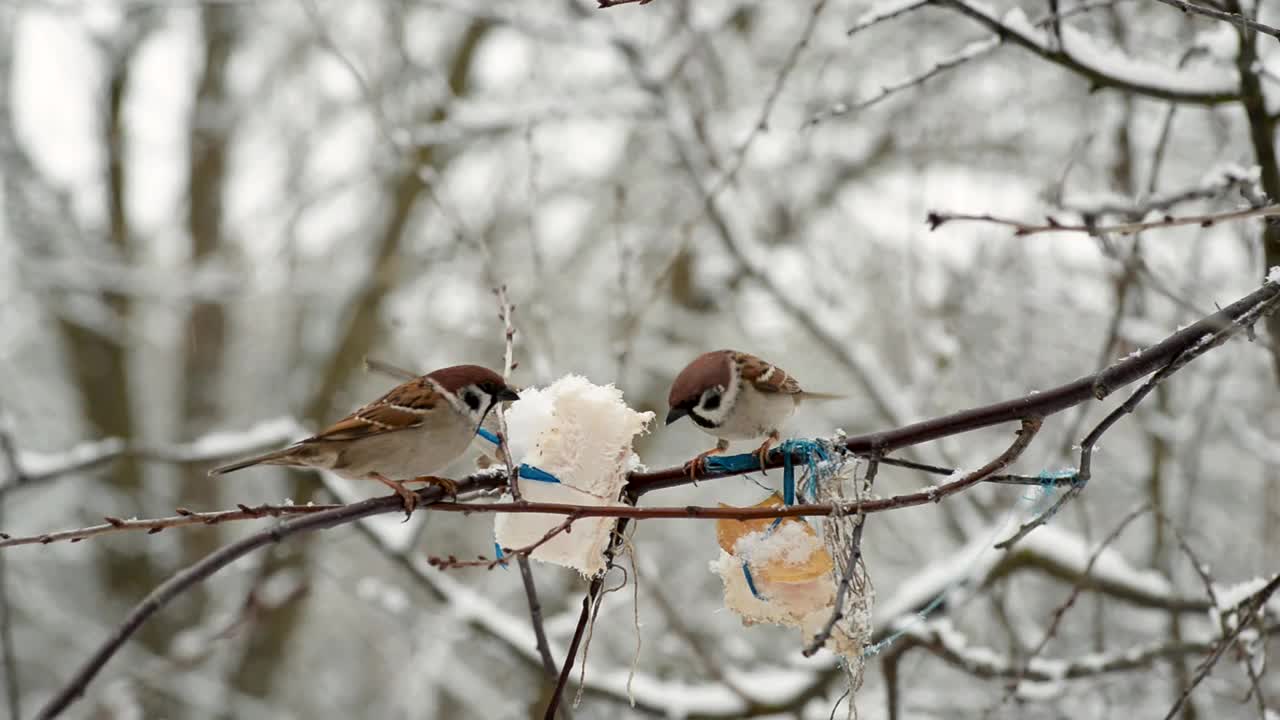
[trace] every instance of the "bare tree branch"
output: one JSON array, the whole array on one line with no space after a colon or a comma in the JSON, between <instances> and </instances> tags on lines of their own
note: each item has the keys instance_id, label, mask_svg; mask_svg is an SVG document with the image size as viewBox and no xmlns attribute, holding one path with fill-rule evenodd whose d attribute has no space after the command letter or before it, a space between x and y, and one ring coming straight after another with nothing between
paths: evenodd
<instances>
[{"instance_id":1,"label":"bare tree branch","mask_svg":"<svg viewBox=\"0 0 1280 720\"><path fill-rule=\"evenodd\" d=\"M941 437L1020 418L1037 424L1042 417L1094 398L1100 398L1160 368L1145 388L1177 371L1188 362L1249 327L1280 305L1280 283L1268 282L1258 290L1146 350L1097 373L1049 391L884 432L848 439L845 446L854 453L882 453ZM59 716L84 690L90 681L145 621L185 591L245 554L305 531L329 528L403 507L399 496L389 495L289 520L278 526L219 549L162 583L131 611L122 624L36 716L42 720ZM632 501L652 490L693 482L681 466L662 471L632 474L628 495ZM669 516L715 516L724 510L708 508L691 513L689 508L672 508L656 514L653 508L563 508L563 513L573 518L608 512L620 517ZM584 612L547 714L553 718L585 624L584 620L603 583L603 573L595 578L584 602ZM934 502L982 480L974 474L918 494L911 504ZM459 493L499 487L506 483L501 474L492 473L465 479L459 483ZM423 507L441 501L443 491L434 485L416 492ZM503 511L528 512L533 503L510 503ZM766 462L772 468L782 464L783 454L775 449ZM702 473L702 478L719 477L750 471L746 469L733 472L717 471ZM453 503L457 511L476 511L480 506ZM862 512L869 512L878 500L862 503ZM904 506L906 495L891 499L896 506ZM751 509L729 509L749 518ZM984 473L989 476L1005 466L997 459L998 466ZM541 513L557 510L543 506ZM1013 447L1021 445L1025 431ZM779 515L793 510L785 507Z\"/></svg>"},{"instance_id":2,"label":"bare tree branch","mask_svg":"<svg viewBox=\"0 0 1280 720\"><path fill-rule=\"evenodd\" d=\"M9 711L9 717L18 720L21 716L21 693L18 675L17 662L12 633L12 611L9 590L9 575L7 561L0 552L0 660L3 664L3 679L5 688L6 704ZM23 478L10 435L4 424L6 419L0 415L0 464L9 483L20 484ZM0 493L0 524L5 520L5 497Z\"/></svg>"},{"instance_id":3,"label":"bare tree branch","mask_svg":"<svg viewBox=\"0 0 1280 720\"><path fill-rule=\"evenodd\" d=\"M1158 1L1176 8L1185 13L1192 13L1219 20L1240 28L1256 31L1280 39L1280 29L1259 22L1253 19L1237 13L1227 12L1208 7L1202 4L1191 3L1184 0L1158 0Z\"/></svg>"},{"instance_id":4,"label":"bare tree branch","mask_svg":"<svg viewBox=\"0 0 1280 720\"><path fill-rule=\"evenodd\" d=\"M1092 224L1064 224L1049 216L1045 224L1032 224L1012 219L998 217L987 214L977 214L930 212L926 220L932 231L949 222L964 221L984 222L1011 227L1015 236L1026 236L1045 233L1076 232L1096 236L1111 234L1129 235L1148 230L1193 225L1201 227L1210 227L1223 222L1280 215L1280 204L1258 208L1250 208L1220 213L1178 217L1166 216L1157 220L1141 222L1133 222L1104 226Z\"/></svg>"},{"instance_id":5,"label":"bare tree branch","mask_svg":"<svg viewBox=\"0 0 1280 720\"><path fill-rule=\"evenodd\" d=\"M1224 83L1220 88L1189 82L1184 87L1174 83L1160 83L1136 73L1118 75L1100 65L1095 65L1088 59L1077 57L1061 47L1056 47L1046 38L1029 33L1022 28L1016 28L990 14L984 9L961 0L937 0L936 5L953 9L977 22L1006 41L1017 45L1088 80L1093 86L1110 88L1145 96L1183 103L1203 105L1215 105L1234 102L1240 99L1239 92ZM1176 78L1176 73L1169 74Z\"/></svg>"},{"instance_id":6,"label":"bare tree branch","mask_svg":"<svg viewBox=\"0 0 1280 720\"><path fill-rule=\"evenodd\" d=\"M573 518L568 518L564 523L550 531L539 541L515 553L528 605L538 651L544 670L549 678L554 679L559 675L551 653L542 617L542 608L529 560L529 553L562 532L568 532ZM499 318L502 323L504 341L503 378L508 380L517 363L514 359L514 340L516 332L513 322L514 306L508 299L506 287L500 286L494 290L499 307ZM493 409L498 423L498 454L505 465L509 491L517 503L523 502L519 487L519 476L516 471L508 440L508 431L503 408L499 406Z\"/></svg>"},{"instance_id":7,"label":"bare tree branch","mask_svg":"<svg viewBox=\"0 0 1280 720\"><path fill-rule=\"evenodd\" d=\"M1100 543L1090 556L1079 579L1073 586L1067 598L1053 611L1049 624L1040 640L1023 661L1023 671L1011 684L1001 704L1005 703L1016 694L1019 685L1034 661L1044 650L1057 631L1068 610L1072 607L1082 591L1098 559L1111 543L1115 541L1134 520L1152 509L1149 504L1144 503L1130 511Z\"/></svg>"},{"instance_id":8,"label":"bare tree branch","mask_svg":"<svg viewBox=\"0 0 1280 720\"><path fill-rule=\"evenodd\" d=\"M1243 632L1256 624L1261 628L1263 616L1262 610L1271 596L1280 586L1280 574L1276 574L1266 585L1237 604L1232 610L1236 617L1235 627L1211 646L1208 657L1202 662L1195 676L1165 716L1165 720L1171 720L1189 699L1191 693L1208 675L1221 657L1238 639ZM1265 629L1263 634L1269 634Z\"/></svg>"}]
</instances>

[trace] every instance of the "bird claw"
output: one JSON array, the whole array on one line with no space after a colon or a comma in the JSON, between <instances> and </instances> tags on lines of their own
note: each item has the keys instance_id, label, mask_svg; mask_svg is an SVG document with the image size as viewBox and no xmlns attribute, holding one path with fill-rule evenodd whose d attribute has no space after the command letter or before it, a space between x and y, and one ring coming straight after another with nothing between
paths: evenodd
<instances>
[{"instance_id":1,"label":"bird claw","mask_svg":"<svg viewBox=\"0 0 1280 720\"><path fill-rule=\"evenodd\" d=\"M697 478L707 472L707 458L712 455L723 453L728 447L718 444L717 447L701 453L689 461L684 465L684 469L688 473L690 480L696 484Z\"/></svg>"},{"instance_id":2,"label":"bird claw","mask_svg":"<svg viewBox=\"0 0 1280 720\"><path fill-rule=\"evenodd\" d=\"M779 436L775 433L768 436L760 447L753 453L756 457L761 473L767 476L766 464L768 455L773 445L779 440Z\"/></svg>"},{"instance_id":3,"label":"bird claw","mask_svg":"<svg viewBox=\"0 0 1280 720\"><path fill-rule=\"evenodd\" d=\"M417 502L417 498L416 494L401 485L398 485L397 494L399 494L402 500L405 513L405 517L402 523L407 522L416 508Z\"/></svg>"},{"instance_id":4,"label":"bird claw","mask_svg":"<svg viewBox=\"0 0 1280 720\"><path fill-rule=\"evenodd\" d=\"M385 485L394 491L402 500L405 513L405 520L402 522L407 522L416 508L417 502L417 495L404 486L404 481L398 481L390 479L378 473L370 473L369 477Z\"/></svg>"},{"instance_id":5,"label":"bird claw","mask_svg":"<svg viewBox=\"0 0 1280 720\"><path fill-rule=\"evenodd\" d=\"M411 481L423 483L429 486L440 486L444 492L444 496L456 501L458 496L459 488L458 483L452 479L434 476L418 476Z\"/></svg>"}]
</instances>

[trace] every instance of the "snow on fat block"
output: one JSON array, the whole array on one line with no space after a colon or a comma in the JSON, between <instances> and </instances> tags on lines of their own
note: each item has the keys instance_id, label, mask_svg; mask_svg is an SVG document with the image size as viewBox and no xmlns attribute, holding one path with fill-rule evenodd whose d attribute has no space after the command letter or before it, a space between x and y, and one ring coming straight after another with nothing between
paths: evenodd
<instances>
[{"instance_id":1,"label":"snow on fat block","mask_svg":"<svg viewBox=\"0 0 1280 720\"><path fill-rule=\"evenodd\" d=\"M505 413L513 459L521 467L519 486L522 497L528 501L597 506L622 506L621 495L628 472L640 464L631 446L634 438L645 431L655 415L651 412L640 413L625 405L621 391L611 385L599 386L580 376L567 374L544 389L527 388ZM576 521L568 533L562 532L530 554L535 559L577 569L587 577L604 570L604 555L616 518L586 518ZM534 544L564 521L564 516L544 514L498 514L495 520L495 536L500 547L517 548ZM551 482L537 471L552 477L559 482Z\"/></svg>"},{"instance_id":2,"label":"snow on fat block","mask_svg":"<svg viewBox=\"0 0 1280 720\"><path fill-rule=\"evenodd\" d=\"M801 628L806 644L821 630L832 613L836 590L833 560L823 541L810 524L798 518L717 521L717 539L722 552L710 568L723 579L725 590L725 605L739 615L745 625L767 623ZM837 630L827 642L827 647L842 655L853 656L861 651L861 643L854 642L843 632ZM783 500L776 492L754 507L782 507Z\"/></svg>"}]
</instances>

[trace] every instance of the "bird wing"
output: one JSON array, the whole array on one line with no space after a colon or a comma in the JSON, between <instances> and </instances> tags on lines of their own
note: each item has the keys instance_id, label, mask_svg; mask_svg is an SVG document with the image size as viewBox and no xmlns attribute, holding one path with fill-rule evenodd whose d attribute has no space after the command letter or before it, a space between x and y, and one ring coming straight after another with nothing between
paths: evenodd
<instances>
[{"instance_id":1,"label":"bird wing","mask_svg":"<svg viewBox=\"0 0 1280 720\"><path fill-rule=\"evenodd\" d=\"M745 353L739 353L738 359L742 378L748 382L760 392L794 395L804 393L797 381L782 369L755 356Z\"/></svg>"},{"instance_id":2,"label":"bird wing","mask_svg":"<svg viewBox=\"0 0 1280 720\"><path fill-rule=\"evenodd\" d=\"M302 442L337 441L353 440L423 426L428 414L443 400L429 381L424 378L417 378L393 389L380 398L358 409L349 415Z\"/></svg>"}]
</instances>

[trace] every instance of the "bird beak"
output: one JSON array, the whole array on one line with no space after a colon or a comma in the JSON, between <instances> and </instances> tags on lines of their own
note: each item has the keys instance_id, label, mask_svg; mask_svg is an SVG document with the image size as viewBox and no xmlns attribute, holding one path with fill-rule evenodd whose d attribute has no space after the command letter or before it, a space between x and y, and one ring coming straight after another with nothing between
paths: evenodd
<instances>
[{"instance_id":1,"label":"bird beak","mask_svg":"<svg viewBox=\"0 0 1280 720\"><path fill-rule=\"evenodd\" d=\"M518 391L510 386L506 386L495 396L495 400L500 402L513 401L519 399Z\"/></svg>"},{"instance_id":2,"label":"bird beak","mask_svg":"<svg viewBox=\"0 0 1280 720\"><path fill-rule=\"evenodd\" d=\"M686 416L690 412L686 409L677 407L672 407L666 417L665 425L669 425Z\"/></svg>"}]
</instances>

